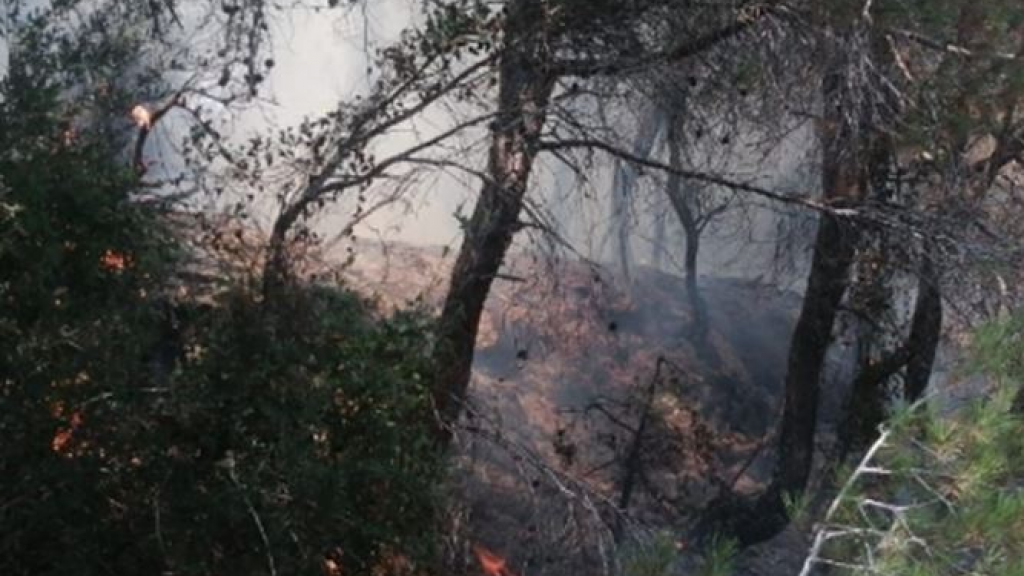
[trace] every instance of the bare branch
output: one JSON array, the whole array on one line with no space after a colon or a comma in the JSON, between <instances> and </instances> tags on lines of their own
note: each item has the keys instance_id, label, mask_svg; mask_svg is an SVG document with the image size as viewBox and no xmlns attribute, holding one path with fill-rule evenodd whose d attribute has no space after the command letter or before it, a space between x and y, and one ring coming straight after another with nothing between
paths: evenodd
<instances>
[{"instance_id":1,"label":"bare branch","mask_svg":"<svg viewBox=\"0 0 1024 576\"><path fill-rule=\"evenodd\" d=\"M807 195L789 195L773 191L763 187L741 182L702 172L676 168L656 160L640 157L600 140L584 139L564 139L555 141L548 141L541 144L541 150L560 150L576 148L587 148L600 150L626 161L645 167L677 175L685 179L712 184L738 191L747 192L775 202L798 206L834 216L849 217L857 216L861 211L855 209L835 207L813 200Z\"/></svg>"}]
</instances>

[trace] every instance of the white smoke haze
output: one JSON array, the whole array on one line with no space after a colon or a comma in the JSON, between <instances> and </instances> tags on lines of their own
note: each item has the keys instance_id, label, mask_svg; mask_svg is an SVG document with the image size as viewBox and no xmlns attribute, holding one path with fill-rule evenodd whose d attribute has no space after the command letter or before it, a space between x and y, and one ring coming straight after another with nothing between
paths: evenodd
<instances>
[{"instance_id":1,"label":"white smoke haze","mask_svg":"<svg viewBox=\"0 0 1024 576\"><path fill-rule=\"evenodd\" d=\"M374 51L395 42L404 28L414 23L419 9L407 0L383 0L345 9L321 10L298 8L272 12L269 57L274 62L258 101L214 114L214 125L238 143L323 114L368 92L376 74L372 67ZM601 152L571 168L552 155L541 155L535 167L530 196L552 229L572 247L566 253L605 263L613 261L616 250L614 238L619 228L628 228L629 258L635 265L658 266L668 272L682 274L682 230L663 193L664 175L648 169L640 174L625 210L613 206L616 160ZM459 217L469 214L480 180L459 170L432 169L421 174L402 197L402 201L367 218L356 227L356 236L423 245L454 245L460 237ZM778 190L808 193L812 170L808 161L815 147L812 129L805 125L775 142L756 142L755 130L739 130L740 138L722 146L712 134L688 144L690 168ZM779 218L779 208L740 195L734 209L710 225L703 238L698 270L722 277L767 278L778 255L779 230L789 218ZM432 105L424 114L392 132L375 148L378 155L399 151L434 135L458 118L480 111ZM181 146L188 118L172 112L148 139L145 155L153 176L170 175L182 169ZM182 28L171 31L184 52L195 57L213 49L218 39L206 1L181 5ZM646 103L616 100L603 111L622 149L630 149ZM452 160L475 169L483 169L486 158L486 129L468 129L452 147ZM344 197L315 216L316 229L324 239L333 237L349 222L356 201ZM263 196L251 206L254 220L266 228L277 212L276 200ZM192 209L223 209L245 191L239 191L234 197L193 199ZM186 82L190 73L168 71L165 78L172 87ZM650 157L666 162L665 146L657 141ZM395 183L389 180L375 185L376 194L388 193ZM0 61L6 70L7 42L0 40ZM775 280L800 282L798 270ZM654 234L659 217L666 229L660 240ZM590 105L574 104L580 114L588 113ZM705 189L704 194L728 194L726 190ZM524 248L529 238L521 234L516 244ZM4 12L3 28L10 31L12 24ZM45 6L44 0L34 0L33 7ZM663 257L654 262L659 248Z\"/></svg>"},{"instance_id":2,"label":"white smoke haze","mask_svg":"<svg viewBox=\"0 0 1024 576\"><path fill-rule=\"evenodd\" d=\"M374 78L372 52L393 42L417 14L405 0L388 0L345 11L294 10L276 14L271 30L273 68L266 79L267 97L244 110L227 112L221 120L225 129L240 142L253 135L265 134L322 114L368 91ZM542 155L535 167L530 196L557 234L571 245L571 253L600 262L610 262L615 247L607 240L622 223L610 205L615 160L600 152L571 169L552 155ZM469 214L480 180L459 170L433 169L417 178L399 203L366 219L356 227L356 236L423 245L454 245L461 235L459 217ZM814 147L812 131L806 126L769 145L753 142L754 136L721 146L710 136L692 146L692 168L772 188L807 193L807 160ZM724 277L759 278L769 274L778 241L779 207L754 201L755 208L732 212L710 226L702 244L700 270ZM668 272L681 273L682 237L677 219L671 214L663 194L664 176L648 170L640 178L627 215L633 262L652 266L654 216L668 212L665 257L658 265ZM378 155L403 150L452 125L455 120L479 112L457 104L452 108L438 105L388 135L376 148ZM451 159L474 169L483 169L486 159L486 129L467 129L452 147ZM349 223L355 200L344 197L315 217L316 228L323 238L331 238ZM633 112L641 103L619 102L607 113L613 129L626 144L635 136L638 119ZM164 126L165 138L154 138L146 154L169 166L176 165L172 141L181 137L173 126ZM256 202L255 219L266 227L276 212L276 201L264 197ZM373 186L377 193L387 193L395 182L385 181ZM651 157L665 162L664 146L657 146ZM516 244L524 248L529 237L520 234Z\"/></svg>"}]
</instances>

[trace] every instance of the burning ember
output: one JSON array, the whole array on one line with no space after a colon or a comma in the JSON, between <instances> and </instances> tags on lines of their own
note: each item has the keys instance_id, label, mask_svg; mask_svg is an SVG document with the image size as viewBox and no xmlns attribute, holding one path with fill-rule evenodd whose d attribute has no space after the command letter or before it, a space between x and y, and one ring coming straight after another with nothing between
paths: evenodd
<instances>
[{"instance_id":1,"label":"burning ember","mask_svg":"<svg viewBox=\"0 0 1024 576\"><path fill-rule=\"evenodd\" d=\"M68 427L62 428L57 431L51 441L51 448L54 452L66 455L70 455L70 449L75 430L79 428L83 422L83 418L80 412L75 411L71 416Z\"/></svg>"},{"instance_id":2,"label":"burning ember","mask_svg":"<svg viewBox=\"0 0 1024 576\"><path fill-rule=\"evenodd\" d=\"M136 105L130 112L132 119L139 128L145 130L149 130L152 124L151 113L144 105Z\"/></svg>"},{"instance_id":3,"label":"burning ember","mask_svg":"<svg viewBox=\"0 0 1024 576\"><path fill-rule=\"evenodd\" d=\"M516 576L506 567L506 560L500 556L478 544L473 544L473 550L480 563L484 576Z\"/></svg>"},{"instance_id":4,"label":"burning ember","mask_svg":"<svg viewBox=\"0 0 1024 576\"><path fill-rule=\"evenodd\" d=\"M118 252L111 250L106 250L100 259L100 263L101 267L110 272L121 272L128 266L128 258L124 255Z\"/></svg>"}]
</instances>

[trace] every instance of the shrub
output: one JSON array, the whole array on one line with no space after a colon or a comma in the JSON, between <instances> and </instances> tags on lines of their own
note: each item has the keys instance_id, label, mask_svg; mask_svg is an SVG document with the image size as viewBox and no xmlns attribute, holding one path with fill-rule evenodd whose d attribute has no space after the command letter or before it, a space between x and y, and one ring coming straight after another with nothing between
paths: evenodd
<instances>
[{"instance_id":1,"label":"shrub","mask_svg":"<svg viewBox=\"0 0 1024 576\"><path fill-rule=\"evenodd\" d=\"M1024 575L1024 490L1020 490L1024 469L1024 421L1012 401L1024 378L1024 343L1021 338L1021 318L980 329L972 353L973 369L984 371L997 392L951 415L924 404L902 410L891 419L885 432L851 476L820 532L808 564L826 563L840 568L839 573L907 575L977 574Z\"/></svg>"},{"instance_id":2,"label":"shrub","mask_svg":"<svg viewBox=\"0 0 1024 576\"><path fill-rule=\"evenodd\" d=\"M297 287L289 296L287 322L272 322L244 289L231 290L212 305L172 301L165 290L176 263L177 245L157 214L132 202L138 179L104 131L69 134L64 89L44 75L13 72L0 93L0 439L0 573L13 575L170 574L415 574L432 565L439 461L425 428L431 411L421 382L427 317L414 311L383 320L352 295L336 288Z\"/></svg>"}]
</instances>

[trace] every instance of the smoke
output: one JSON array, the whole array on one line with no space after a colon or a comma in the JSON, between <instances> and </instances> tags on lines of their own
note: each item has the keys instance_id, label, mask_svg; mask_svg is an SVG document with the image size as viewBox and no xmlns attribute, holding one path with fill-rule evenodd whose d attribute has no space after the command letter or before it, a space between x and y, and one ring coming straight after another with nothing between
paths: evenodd
<instances>
[{"instance_id":1,"label":"smoke","mask_svg":"<svg viewBox=\"0 0 1024 576\"><path fill-rule=\"evenodd\" d=\"M275 13L270 29L270 57L275 63L265 83L268 96L243 108L223 112L214 122L237 142L318 116L368 91L376 75L373 64L375 50L392 44L416 17L417 8L405 0L381 0L345 10L292 10ZM541 223L560 238L562 253L625 269L646 266L681 275L684 237L664 195L664 175L637 170L602 154L569 166L555 156L543 155L535 165L531 196ZM789 243L797 253L807 246L794 216L764 203L741 197L732 209L709 226L702 239L699 269L721 277L762 278L771 275L773 264L779 261L778 246ZM456 170L433 169L420 175L398 203L373 215L356 227L356 235L420 245L453 245L461 236L459 217L467 216L480 183L476 177ZM807 154L815 148L812 131L804 126L771 143L757 140L752 131L735 123L720 129L741 136L724 145L713 131L702 138L687 133L688 168L708 171L760 185L806 193ZM628 151L665 162L665 117L654 107L619 100L595 107L593 103L574 104L576 113L605 117ZM154 163L150 174L157 177L182 170L181 141L186 134L187 119L171 114L147 141L146 158ZM422 117L388 136L377 148L380 153L399 150L421 141L466 111L432 108ZM182 6L183 29L172 32L194 55L214 46L215 36L198 34L201 6ZM344 197L316 217L316 229L324 237L331 238L347 225L355 208L355 200ZM484 165L487 133L483 130L468 131L460 140L458 162L478 168ZM267 226L278 210L272 197L256 198L251 207L255 221ZM233 199L196 198L192 209L224 209ZM0 37L0 70L6 70L8 46ZM171 86L182 83L185 75L168 71L165 77ZM775 281L792 282L803 276L799 267ZM726 196L729 190L703 188L702 195ZM521 234L517 247L529 249L531 239ZM6 34L12 26L6 19L2 23ZM795 239L779 231L796 231Z\"/></svg>"}]
</instances>

